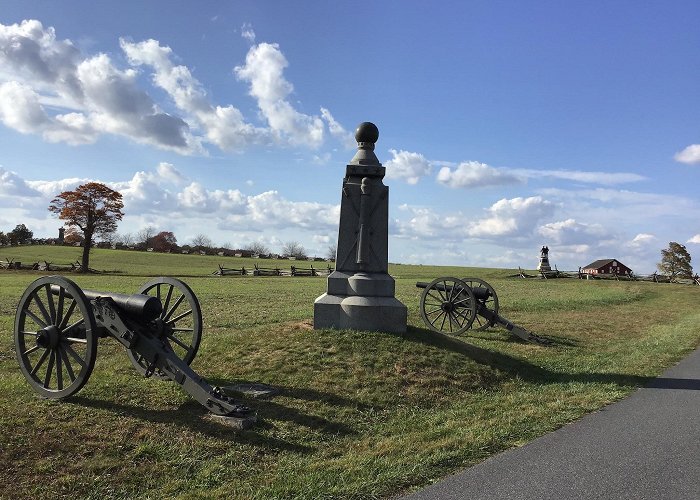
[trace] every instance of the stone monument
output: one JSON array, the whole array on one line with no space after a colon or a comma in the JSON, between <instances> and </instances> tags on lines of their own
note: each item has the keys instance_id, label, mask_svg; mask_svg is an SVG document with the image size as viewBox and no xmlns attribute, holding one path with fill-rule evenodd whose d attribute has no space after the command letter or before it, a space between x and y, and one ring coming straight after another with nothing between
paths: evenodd
<instances>
[{"instance_id":1,"label":"stone monument","mask_svg":"<svg viewBox=\"0 0 700 500\"><path fill-rule=\"evenodd\" d=\"M541 250L539 262L537 269L539 271L551 271L551 267L550 265L548 256L549 250L547 246L543 246Z\"/></svg>"},{"instance_id":2,"label":"stone monument","mask_svg":"<svg viewBox=\"0 0 700 500\"><path fill-rule=\"evenodd\" d=\"M355 137L358 143L358 151L347 166L342 189L340 218L335 271L329 275L327 282L327 292L316 299L314 305L314 329L339 328L405 333L407 322L407 307L395 298L395 281L388 273L388 187L383 184L385 169L378 160L374 152L374 146L379 136L377 126L365 121L356 128Z\"/></svg>"}]
</instances>

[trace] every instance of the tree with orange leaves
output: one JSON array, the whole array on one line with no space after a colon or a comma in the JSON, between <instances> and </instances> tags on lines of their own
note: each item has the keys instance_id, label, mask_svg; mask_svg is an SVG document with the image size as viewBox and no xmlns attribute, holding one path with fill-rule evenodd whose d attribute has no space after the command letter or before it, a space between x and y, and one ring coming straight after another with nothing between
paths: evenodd
<instances>
[{"instance_id":1,"label":"tree with orange leaves","mask_svg":"<svg viewBox=\"0 0 700 500\"><path fill-rule=\"evenodd\" d=\"M51 201L48 210L58 215L59 219L64 220L66 226L79 228L83 233L84 240L81 267L81 272L87 272L89 267L89 253L96 236L114 232L117 228L117 222L123 219L122 207L123 209L122 195L101 183L90 182L79 186L73 191L64 191Z\"/></svg>"}]
</instances>

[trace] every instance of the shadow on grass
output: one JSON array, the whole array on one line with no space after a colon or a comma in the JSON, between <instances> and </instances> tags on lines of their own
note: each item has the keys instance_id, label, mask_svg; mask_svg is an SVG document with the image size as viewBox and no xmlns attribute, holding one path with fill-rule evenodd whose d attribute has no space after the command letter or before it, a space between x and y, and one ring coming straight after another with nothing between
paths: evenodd
<instances>
[{"instance_id":1,"label":"shadow on grass","mask_svg":"<svg viewBox=\"0 0 700 500\"><path fill-rule=\"evenodd\" d=\"M416 327L409 327L407 332L400 336L405 340L444 349L467 356L477 363L487 365L493 368L513 374L526 381L543 384L552 383L578 382L591 383L611 383L619 386L634 387L644 387L656 378L626 374L606 373L568 373L554 372L508 355L469 344L455 337Z\"/></svg>"},{"instance_id":2,"label":"shadow on grass","mask_svg":"<svg viewBox=\"0 0 700 500\"><path fill-rule=\"evenodd\" d=\"M337 435L347 435L356 434L356 431L346 424L332 421L320 416L305 414L294 408L269 400L276 396L282 396L309 401L319 402L333 406L347 407L361 410L367 406L335 394L311 389L275 385L271 387L279 391L272 396L257 398L235 397L240 401L245 401L246 405L252 407L260 418L268 420L276 420L293 422L302 426L325 433ZM243 380L235 380L211 379L210 382L221 387L228 387L240 384L255 384L255 382Z\"/></svg>"},{"instance_id":3,"label":"shadow on grass","mask_svg":"<svg viewBox=\"0 0 700 500\"><path fill-rule=\"evenodd\" d=\"M205 414L196 402L186 402L177 409L169 410L152 410L137 406L88 398L81 396L74 396L65 400L64 403L71 404L108 411L115 414L127 415L134 418L150 422L174 424L219 439L231 439L237 442L276 451L290 451L302 454L313 452L313 448L289 442L284 440L261 434L255 430L268 429L272 427L269 423L259 421L252 429L242 431L204 419ZM259 411L257 416L261 416Z\"/></svg>"}]
</instances>

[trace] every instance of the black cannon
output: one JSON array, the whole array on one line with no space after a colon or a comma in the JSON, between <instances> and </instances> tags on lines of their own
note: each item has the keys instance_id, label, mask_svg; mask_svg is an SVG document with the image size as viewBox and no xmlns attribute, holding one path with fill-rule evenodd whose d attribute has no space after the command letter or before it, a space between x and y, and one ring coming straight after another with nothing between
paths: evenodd
<instances>
[{"instance_id":1,"label":"black cannon","mask_svg":"<svg viewBox=\"0 0 700 500\"><path fill-rule=\"evenodd\" d=\"M188 393L215 415L240 418L247 418L252 411L224 395L219 388L211 386L189 366L196 354L201 340L202 318L199 302L189 286L177 279L164 277L157 278L143 285L137 294L129 295L81 289L70 280L59 276L47 276L35 280L25 291L18 305L15 321L14 338L17 358L22 372L34 390L44 398L61 399L77 393L88 380L95 363L98 338L113 337L126 348L128 356L136 370L146 377L152 376L176 382Z\"/></svg>"},{"instance_id":2,"label":"black cannon","mask_svg":"<svg viewBox=\"0 0 700 500\"><path fill-rule=\"evenodd\" d=\"M423 289L420 301L420 313L426 325L433 331L444 333L461 334L472 328L476 330L485 330L494 325L500 325L516 336L527 341L540 344L551 344L549 340L537 335L499 315L499 306L498 297L494 288L484 280L477 278L464 278L442 277L429 282L417 282L416 286Z\"/></svg>"}]
</instances>

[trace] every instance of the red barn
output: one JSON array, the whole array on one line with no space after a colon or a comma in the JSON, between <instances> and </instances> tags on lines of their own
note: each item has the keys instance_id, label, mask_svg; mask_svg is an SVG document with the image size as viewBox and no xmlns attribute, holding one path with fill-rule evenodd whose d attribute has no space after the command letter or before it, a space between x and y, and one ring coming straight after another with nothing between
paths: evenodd
<instances>
[{"instance_id":1,"label":"red barn","mask_svg":"<svg viewBox=\"0 0 700 500\"><path fill-rule=\"evenodd\" d=\"M600 259L602 260L597 260L581 269L583 273L597 275L597 274L614 275L632 275L632 270L617 260L615 259Z\"/></svg>"}]
</instances>

